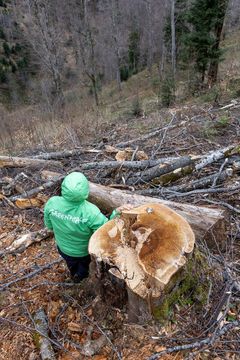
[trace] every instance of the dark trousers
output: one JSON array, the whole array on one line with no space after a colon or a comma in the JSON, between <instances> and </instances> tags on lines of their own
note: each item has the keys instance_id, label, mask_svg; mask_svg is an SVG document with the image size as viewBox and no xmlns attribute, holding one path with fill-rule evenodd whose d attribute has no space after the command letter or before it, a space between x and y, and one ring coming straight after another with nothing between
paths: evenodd
<instances>
[{"instance_id":1,"label":"dark trousers","mask_svg":"<svg viewBox=\"0 0 240 360\"><path fill-rule=\"evenodd\" d=\"M68 268L70 272L74 282L79 282L83 279L89 276L89 267L91 260L91 259L90 255L89 255L82 257L75 257L69 256L65 254L58 248L59 253L63 258L66 262Z\"/></svg>"}]
</instances>

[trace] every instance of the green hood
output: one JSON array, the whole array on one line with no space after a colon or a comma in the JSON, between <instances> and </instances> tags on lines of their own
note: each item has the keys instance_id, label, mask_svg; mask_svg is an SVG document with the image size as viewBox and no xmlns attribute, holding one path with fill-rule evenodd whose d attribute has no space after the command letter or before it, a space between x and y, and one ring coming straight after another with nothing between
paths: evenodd
<instances>
[{"instance_id":1,"label":"green hood","mask_svg":"<svg viewBox=\"0 0 240 360\"><path fill-rule=\"evenodd\" d=\"M62 188L62 195L67 201L74 202L81 202L87 199L89 194L89 183L87 179L82 173L78 172L74 172L68 175L67 175L62 183L61 190Z\"/></svg>"}]
</instances>

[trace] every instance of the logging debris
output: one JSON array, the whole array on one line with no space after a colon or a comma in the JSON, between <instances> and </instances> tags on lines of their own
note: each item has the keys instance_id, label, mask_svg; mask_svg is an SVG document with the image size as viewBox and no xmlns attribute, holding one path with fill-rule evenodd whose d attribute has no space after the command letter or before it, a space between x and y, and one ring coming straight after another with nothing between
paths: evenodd
<instances>
[{"instance_id":1,"label":"logging debris","mask_svg":"<svg viewBox=\"0 0 240 360\"><path fill-rule=\"evenodd\" d=\"M160 352L159 340L166 351L166 360L176 358L176 352L189 349L195 351L207 347L219 354L225 345L224 351L232 352L237 339L234 329L239 327L237 321L239 311L237 287L230 288L231 295L224 304L219 305L219 319L213 318L210 330L206 327L216 307L216 299L220 299L224 288L224 271L229 272L232 279L239 285L238 248L234 245L239 237L239 198L238 194L239 180L239 145L235 139L227 144L222 142L216 143L204 138L200 142L196 135L196 127L202 124L202 116L196 115L193 123L188 121L187 131L191 131L192 137L187 133L180 132L182 125L163 126L128 142L122 141L115 145L106 145L100 149L78 149L28 156L33 162L25 162L24 168L16 166L21 162L16 159L0 169L1 230L0 228L1 261L0 298L2 331L4 340L3 351L13 354L14 344L25 344L21 349L23 359L37 358L38 352L33 344L34 327L30 327L31 321L29 316L43 307L48 320L50 341L59 360L66 360L68 355L82 358L84 346L90 344L100 344L92 358L107 360L112 356L124 359L145 359ZM45 199L59 192L59 186L63 177L73 170L83 171L91 181L91 192L92 200L108 213L117 206L127 202L139 205L146 201L169 206L187 219L192 225L197 238L204 240L196 243L201 250L206 249L207 262L212 266L217 264L219 271L219 278L209 272L208 279L211 285L206 295L205 316L199 306L201 299L200 292L195 294L195 298L181 297L174 304L170 311L166 310L167 317L170 321L156 328L130 324L125 310L119 304L112 306L99 300L94 303L93 285L90 280L76 287L71 282L67 282L67 273L63 262L58 257L51 234L46 239L33 235L42 231L42 212ZM170 171L147 180L136 182L136 173L152 172L155 166ZM220 248L206 245L207 237L208 232L213 242L217 239L226 242L227 250L223 252ZM120 161L114 160L117 153L132 145L130 160ZM155 142L157 149L161 141L161 134L165 134L164 141L152 160L151 155ZM150 160L137 160L136 149L147 154ZM194 160L188 165L175 165L181 158ZM23 246L22 240L28 237L32 246ZM132 191L126 192L113 187L125 188ZM177 169L186 169L189 165L192 171L183 171ZM72 326L78 327L79 331L71 331ZM41 164L36 165L36 160L43 160ZM225 154L213 157L212 153ZM109 336L111 341L101 341ZM125 347L127 335L129 348ZM190 292L195 288L192 282ZM89 329L89 322L94 329ZM171 174L180 175L173 178ZM188 193L196 190L201 190L194 193ZM109 282L107 288L112 289ZM175 354L171 356L171 348ZM225 153L226 148L231 151ZM224 221L226 228L222 227ZM108 332L109 328L113 336Z\"/></svg>"}]
</instances>

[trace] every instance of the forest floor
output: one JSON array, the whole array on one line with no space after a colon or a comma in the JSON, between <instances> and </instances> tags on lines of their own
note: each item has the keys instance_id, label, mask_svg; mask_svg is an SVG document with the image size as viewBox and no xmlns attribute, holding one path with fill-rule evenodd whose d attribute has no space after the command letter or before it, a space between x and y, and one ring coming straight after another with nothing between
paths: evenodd
<instances>
[{"instance_id":1,"label":"forest floor","mask_svg":"<svg viewBox=\"0 0 240 360\"><path fill-rule=\"evenodd\" d=\"M215 278L215 271L210 275L211 285L205 305L200 306L197 300L179 301L172 306L164 323L153 320L143 325L129 323L126 307L114 303L114 295L104 302L93 294L91 278L78 285L69 282L69 275L64 263L59 257L52 238L33 244L23 251L8 254L4 251L15 239L28 232L37 231L43 227L43 205L46 199L59 191L59 186L54 186L38 195L42 206L23 208L17 207L11 197L42 184L41 169L6 167L0 169L1 190L0 249L3 252L0 259L0 359L9 360L18 359L27 360L38 360L40 357L33 314L42 307L47 315L50 332L49 336L52 341L57 360L85 359L90 358L97 360L119 359L128 360L147 360L154 353L171 348L173 352L168 354L162 354L158 357L165 360L196 359L239 359L240 353L239 325L221 335L221 329L239 319L240 301L239 291L235 285L239 284L240 228L240 212L239 179L240 154L237 150L233 156L223 158L170 184L160 186L158 182L153 180L146 183L134 186L134 191L139 192L151 189L159 190L159 196L173 201L226 209L227 223L225 237L226 246L224 250L208 250L206 256L210 266L216 266L219 274ZM48 170L64 174L76 167L80 169L88 162L115 161L116 152L126 160L136 160L137 151L143 151L138 160L164 158L206 154L233 145L239 146L240 134L240 98L234 103L227 103L213 107L208 104L188 105L162 110L152 115L129 119L125 122L111 124L84 146L98 151L60 159L60 165L48 166ZM127 180L135 170L127 170L120 164L117 169L82 170L92 182L133 190L133 186L127 186ZM193 192L184 194L184 190L192 181L204 178L215 173L215 182L198 188L193 188ZM18 156L32 156L53 151L52 147L42 149L38 148L19 151ZM69 142L65 139L54 145L54 151L68 149ZM161 193L163 187L169 190L172 185L180 185L180 192ZM221 172L228 168L234 169L228 177L220 181ZM87 342L90 342L91 356L83 355ZM217 316L209 328L209 319L217 307ZM140 138L152 132L158 134L145 139ZM137 140L122 147L121 143L132 139ZM177 345L186 345L186 349L178 350ZM229 280L226 273L230 276L232 286L228 290ZM212 339L211 343L199 343L207 339ZM101 347L96 345L101 338ZM221 190L211 193L210 189Z\"/></svg>"}]
</instances>

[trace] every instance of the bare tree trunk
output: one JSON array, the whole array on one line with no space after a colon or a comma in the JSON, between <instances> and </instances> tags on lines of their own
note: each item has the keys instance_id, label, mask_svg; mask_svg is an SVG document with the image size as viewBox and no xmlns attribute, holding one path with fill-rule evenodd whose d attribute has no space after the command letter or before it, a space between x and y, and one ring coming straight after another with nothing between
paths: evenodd
<instances>
[{"instance_id":1,"label":"bare tree trunk","mask_svg":"<svg viewBox=\"0 0 240 360\"><path fill-rule=\"evenodd\" d=\"M220 46L221 36L223 28L228 2L228 0L220 0L219 2L219 6L221 13L221 14L215 26L215 42L213 46L213 51L217 54L219 50ZM217 56L216 58L211 60L208 73L208 86L211 88L217 81L218 70L219 64L219 59Z\"/></svg>"},{"instance_id":2,"label":"bare tree trunk","mask_svg":"<svg viewBox=\"0 0 240 360\"><path fill-rule=\"evenodd\" d=\"M120 68L121 64L120 54L119 45L119 37L117 24L119 16L119 1L117 0L110 0L111 14L112 35L114 50L116 61L116 78L118 86L119 92L122 89L121 82Z\"/></svg>"},{"instance_id":3,"label":"bare tree trunk","mask_svg":"<svg viewBox=\"0 0 240 360\"><path fill-rule=\"evenodd\" d=\"M64 91L63 93L62 81L60 76L59 73L54 70L53 73L54 90L53 95L53 104L54 104L57 111L57 113L60 109L60 113L63 109L64 111L65 104Z\"/></svg>"},{"instance_id":4,"label":"bare tree trunk","mask_svg":"<svg viewBox=\"0 0 240 360\"><path fill-rule=\"evenodd\" d=\"M172 68L173 80L175 83L176 65L176 42L175 25L175 0L171 0L171 28L172 46L172 51L171 55L172 59Z\"/></svg>"},{"instance_id":5,"label":"bare tree trunk","mask_svg":"<svg viewBox=\"0 0 240 360\"><path fill-rule=\"evenodd\" d=\"M53 107L54 111L63 111L65 105L62 78L62 74L64 66L65 54L62 45L62 32L56 24L59 24L59 19L53 10L51 3L44 0L39 1L35 0L32 1L26 0L26 4L29 12L26 23L26 25L23 20L23 25L25 28L26 38L31 44L37 58L43 69L48 71L51 79L52 90L49 96L51 104ZM25 10L19 6L20 14Z\"/></svg>"},{"instance_id":6,"label":"bare tree trunk","mask_svg":"<svg viewBox=\"0 0 240 360\"><path fill-rule=\"evenodd\" d=\"M91 15L93 14L88 13L88 1L84 0L78 1L74 0L73 5L69 4L70 13L69 14L69 24L70 30L73 34L76 62L79 66L79 69L84 77L82 82L84 85L89 87L89 81L90 83L91 89L95 102L96 106L99 106L98 83L98 79L96 47L94 33L94 29L91 25Z\"/></svg>"},{"instance_id":7,"label":"bare tree trunk","mask_svg":"<svg viewBox=\"0 0 240 360\"><path fill-rule=\"evenodd\" d=\"M96 66L95 61L96 63L95 54L95 46L92 31L89 24L88 20L86 20L88 25L87 26L86 32L87 42L88 43L90 56L89 55L90 66L90 70L88 70L89 66L89 64L84 59L85 67L85 72L88 76L90 79L92 83L94 97L96 105L97 106L99 106L99 101L97 85L97 75Z\"/></svg>"},{"instance_id":8,"label":"bare tree trunk","mask_svg":"<svg viewBox=\"0 0 240 360\"><path fill-rule=\"evenodd\" d=\"M166 54L166 48L163 40L162 44L161 55L159 66L159 77L161 82L163 79L164 70L165 66Z\"/></svg>"},{"instance_id":9,"label":"bare tree trunk","mask_svg":"<svg viewBox=\"0 0 240 360\"><path fill-rule=\"evenodd\" d=\"M97 108L99 105L99 100L97 86L97 81L95 75L91 75L90 78L92 83L93 91L95 101Z\"/></svg>"},{"instance_id":10,"label":"bare tree trunk","mask_svg":"<svg viewBox=\"0 0 240 360\"><path fill-rule=\"evenodd\" d=\"M147 65L150 72L153 64L153 15L152 4L152 0L145 0L147 13L148 34L148 42L147 61Z\"/></svg>"}]
</instances>

